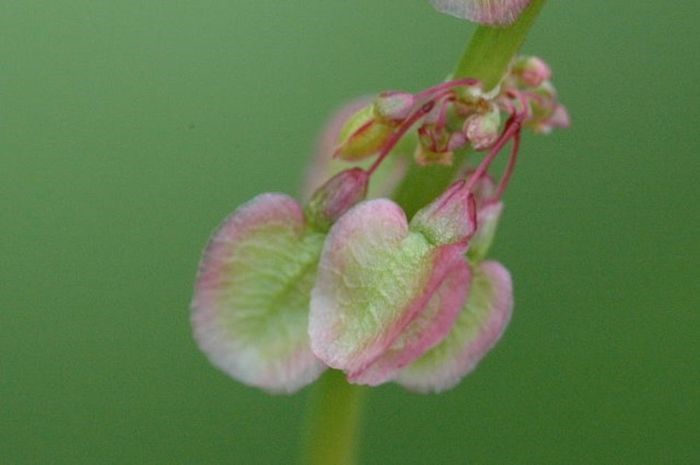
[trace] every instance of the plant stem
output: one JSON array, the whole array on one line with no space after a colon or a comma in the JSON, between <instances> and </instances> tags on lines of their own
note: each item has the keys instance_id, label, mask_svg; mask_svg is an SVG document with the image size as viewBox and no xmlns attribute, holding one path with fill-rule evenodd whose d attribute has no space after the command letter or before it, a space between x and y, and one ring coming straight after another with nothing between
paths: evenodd
<instances>
[{"instance_id":1,"label":"plant stem","mask_svg":"<svg viewBox=\"0 0 700 465\"><path fill-rule=\"evenodd\" d=\"M497 85L506 71L511 59L520 49L529 31L543 6L546 0L533 0L515 23L505 28L497 28L485 26L478 27L467 47L455 71L453 78L471 77L480 79L486 89L491 89Z\"/></svg>"},{"instance_id":2,"label":"plant stem","mask_svg":"<svg viewBox=\"0 0 700 465\"><path fill-rule=\"evenodd\" d=\"M452 79L471 78L479 79L487 90L498 84L505 73L513 56L518 53L546 0L533 0L516 22L509 27L499 28L479 26L472 37L453 75ZM461 166L457 161L451 167L437 166L422 167L416 164L412 164L405 178L395 191L393 197L402 207L409 218L418 210L438 196L456 176ZM464 154L456 154L455 159L465 159Z\"/></svg>"},{"instance_id":3,"label":"plant stem","mask_svg":"<svg viewBox=\"0 0 700 465\"><path fill-rule=\"evenodd\" d=\"M358 427L360 420L362 402L366 388L348 383L343 373L335 370L328 370L321 378L315 387L314 398L305 441L304 454L301 462L306 465L351 465L356 464Z\"/></svg>"}]
</instances>

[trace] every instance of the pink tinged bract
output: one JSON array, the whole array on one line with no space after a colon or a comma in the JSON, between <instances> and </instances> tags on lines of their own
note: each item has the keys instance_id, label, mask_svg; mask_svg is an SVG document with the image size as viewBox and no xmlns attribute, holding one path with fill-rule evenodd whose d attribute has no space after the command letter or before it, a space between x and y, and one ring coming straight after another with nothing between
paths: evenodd
<instances>
[{"instance_id":1,"label":"pink tinged bract","mask_svg":"<svg viewBox=\"0 0 700 465\"><path fill-rule=\"evenodd\" d=\"M511 318L513 303L512 284L509 272L499 263L492 261L487 261L480 264L475 270L469 296L465 306L458 317L447 338L408 367L400 372L397 381L406 388L420 392L441 392L454 387L459 381L476 367L479 362L498 341Z\"/></svg>"},{"instance_id":2,"label":"pink tinged bract","mask_svg":"<svg viewBox=\"0 0 700 465\"><path fill-rule=\"evenodd\" d=\"M477 215L477 229L470 241L470 246L468 252L468 257L475 262L481 262L487 255L493 242L503 208L503 203L499 201L491 201L485 203L479 207Z\"/></svg>"},{"instance_id":3,"label":"pink tinged bract","mask_svg":"<svg viewBox=\"0 0 700 465\"><path fill-rule=\"evenodd\" d=\"M313 352L329 366L346 371L351 382L376 385L392 379L398 371L438 343L445 337L465 299L469 276L464 259L466 240L455 243L437 243L424 234L409 227L404 212L392 201L381 199L361 203L344 215L332 228L323 249L316 285L312 292L309 332Z\"/></svg>"},{"instance_id":4,"label":"pink tinged bract","mask_svg":"<svg viewBox=\"0 0 700 465\"><path fill-rule=\"evenodd\" d=\"M427 286L422 295L417 297L412 304L421 309L414 318L385 351L365 369L348 374L348 381L359 384L377 385L392 380L400 370L414 361L427 351L446 338L452 327L466 298L471 277L469 268L461 257L461 251L455 250L456 246L444 246L436 258L435 269L431 277L432 282Z\"/></svg>"},{"instance_id":5,"label":"pink tinged bract","mask_svg":"<svg viewBox=\"0 0 700 465\"><path fill-rule=\"evenodd\" d=\"M206 249L199 269L192 308L192 321L196 342L213 364L239 381L272 392L293 392L316 379L326 367L311 353L307 330L309 297L316 275L316 266L324 240L324 235L308 230L300 205L293 199L283 194L262 194L237 209L214 234Z\"/></svg>"},{"instance_id":6,"label":"pink tinged bract","mask_svg":"<svg viewBox=\"0 0 700 465\"><path fill-rule=\"evenodd\" d=\"M520 15L532 0L429 0L432 5L439 11L462 19L467 19L479 23L488 25L503 26L513 23Z\"/></svg>"}]
</instances>

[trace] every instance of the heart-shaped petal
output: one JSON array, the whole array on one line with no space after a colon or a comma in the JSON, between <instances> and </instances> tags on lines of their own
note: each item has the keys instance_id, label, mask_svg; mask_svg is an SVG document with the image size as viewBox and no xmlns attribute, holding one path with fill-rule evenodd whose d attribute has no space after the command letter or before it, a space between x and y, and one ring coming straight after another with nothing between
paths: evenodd
<instances>
[{"instance_id":1,"label":"heart-shaped petal","mask_svg":"<svg viewBox=\"0 0 700 465\"><path fill-rule=\"evenodd\" d=\"M448 309L443 317L439 302L460 303L461 290L454 283L465 276L457 263L463 260L466 244L435 246L424 235L410 230L404 213L399 206L389 200L379 199L362 203L350 210L333 226L323 249L317 281L312 293L309 331L313 352L328 365L348 372L356 381L364 379L360 375L384 355L388 355L387 363L367 380L375 384L381 378L386 378L388 371L415 358L436 343L431 335L409 330L405 341L397 340L414 322L429 333L439 334L442 329L441 323L435 323L440 329L432 328L432 324L416 320L424 312L449 322L453 317ZM436 307L425 308L436 294ZM397 343L396 354L386 354Z\"/></svg>"},{"instance_id":2,"label":"heart-shaped petal","mask_svg":"<svg viewBox=\"0 0 700 465\"><path fill-rule=\"evenodd\" d=\"M429 0L432 5L439 11L462 19L467 19L482 24L503 26L511 24L519 17L522 12L529 4L532 0Z\"/></svg>"},{"instance_id":3,"label":"heart-shaped petal","mask_svg":"<svg viewBox=\"0 0 700 465\"><path fill-rule=\"evenodd\" d=\"M397 381L409 389L420 392L440 392L452 388L465 376L474 369L479 362L500 338L510 320L513 303L510 273L501 264L491 261L485 261L475 271L468 300L447 338L408 367L400 372Z\"/></svg>"},{"instance_id":4,"label":"heart-shaped petal","mask_svg":"<svg viewBox=\"0 0 700 465\"><path fill-rule=\"evenodd\" d=\"M348 381L359 384L377 385L392 380L401 369L407 366L447 337L466 299L471 277L468 267L462 257L463 249L456 246L446 246L440 248L435 260L431 281L424 291L423 299L417 299L415 304L423 308L382 355L363 370L348 374ZM427 303L422 302L427 297Z\"/></svg>"},{"instance_id":5,"label":"heart-shaped petal","mask_svg":"<svg viewBox=\"0 0 700 465\"><path fill-rule=\"evenodd\" d=\"M316 379L325 367L310 350L307 328L310 293L316 277L316 267L325 236L311 231L306 225L302 209L294 199L282 194L263 194L243 205L229 217L214 235L206 249L200 266L193 303L192 321L196 341L213 364L241 382L275 392L292 392Z\"/></svg>"}]
</instances>

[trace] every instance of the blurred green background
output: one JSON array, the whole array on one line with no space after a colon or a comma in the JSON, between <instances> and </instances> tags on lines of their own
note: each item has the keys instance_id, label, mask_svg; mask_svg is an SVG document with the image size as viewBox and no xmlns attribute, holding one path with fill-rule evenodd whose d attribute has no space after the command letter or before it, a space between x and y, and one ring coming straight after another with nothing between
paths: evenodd
<instances>
[{"instance_id":1,"label":"blurred green background","mask_svg":"<svg viewBox=\"0 0 700 465\"><path fill-rule=\"evenodd\" d=\"M294 462L310 389L292 397L272 397L241 385L209 366L190 337L188 307L199 254L214 226L240 203L263 191L296 191L319 128L337 105L360 94L393 88L418 90L443 79L456 62L474 26L434 12L425 0L300 0L247 2L232 0L3 0L0 7L0 464L233 464ZM369 395L361 455L363 464L700 464L700 325L697 277L700 226L698 140L700 8L695 1L549 1L524 50L550 61L561 96L573 115L573 129L546 137L526 135L521 163L507 197L507 209L493 254L512 270L516 288L516 315L502 343L471 377L445 395L421 397L388 384Z\"/></svg>"}]
</instances>

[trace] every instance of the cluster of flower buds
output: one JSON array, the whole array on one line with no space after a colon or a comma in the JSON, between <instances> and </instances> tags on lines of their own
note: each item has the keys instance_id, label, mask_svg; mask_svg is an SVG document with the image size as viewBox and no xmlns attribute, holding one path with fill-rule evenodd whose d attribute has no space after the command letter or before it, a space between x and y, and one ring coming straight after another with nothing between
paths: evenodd
<instances>
[{"instance_id":1,"label":"cluster of flower buds","mask_svg":"<svg viewBox=\"0 0 700 465\"><path fill-rule=\"evenodd\" d=\"M192 322L198 344L214 364L241 382L273 392L293 392L316 379L328 367L343 371L351 383L377 385L392 381L419 392L438 392L455 386L497 342L510 319L513 303L511 278L504 266L487 258L503 207L501 200L515 165L522 127L531 127L541 132L568 125L568 117L553 91L545 93L542 88L552 89L549 68L539 58L517 58L498 90L486 93L475 79L448 81L416 94L390 91L340 112L330 125L307 183L328 179L311 193L305 205L284 194L262 194L237 209L214 234L201 262L193 304ZM400 205L386 197L405 171L406 151L412 152L418 164L459 164L463 171L444 192L409 219ZM489 171L492 162L510 144L510 159L498 183ZM486 151L478 166L469 166L468 150ZM348 169L347 161L362 164Z\"/></svg>"},{"instance_id":2,"label":"cluster of flower buds","mask_svg":"<svg viewBox=\"0 0 700 465\"><path fill-rule=\"evenodd\" d=\"M469 148L477 151L488 150L497 142L503 122L502 115L525 114L524 125L540 133L549 133L552 129L568 127L569 117L565 107L558 102L556 91L550 80L552 71L545 62L538 57L523 56L515 59L500 85L492 91L485 92L477 80L463 79L445 82L414 95L404 92L386 92L356 110L346 121L339 134L339 142L334 151L335 156L347 161L359 161L377 154L395 138L402 136L407 127L417 126L416 132L418 143L415 150L415 161L422 165L437 164L452 165L455 152Z\"/></svg>"}]
</instances>

